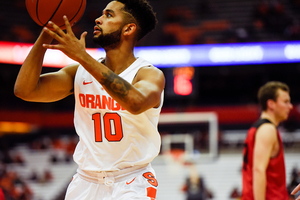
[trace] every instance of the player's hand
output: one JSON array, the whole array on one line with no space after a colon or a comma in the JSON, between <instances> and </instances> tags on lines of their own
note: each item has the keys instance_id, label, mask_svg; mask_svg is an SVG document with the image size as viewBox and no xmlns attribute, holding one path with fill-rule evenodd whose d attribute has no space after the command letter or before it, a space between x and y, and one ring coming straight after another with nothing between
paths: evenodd
<instances>
[{"instance_id":1,"label":"player's hand","mask_svg":"<svg viewBox=\"0 0 300 200\"><path fill-rule=\"evenodd\" d=\"M298 186L294 188L294 190L290 193L293 195L294 195L298 192L300 191L300 184L298 184ZM300 194L297 199L295 200L300 200Z\"/></svg>"},{"instance_id":2,"label":"player's hand","mask_svg":"<svg viewBox=\"0 0 300 200\"><path fill-rule=\"evenodd\" d=\"M65 54L70 58L74 60L79 62L79 61L81 57L82 53L86 53L85 46L85 38L87 34L87 32L83 32L81 35L80 40L75 36L73 32L70 24L66 16L63 17L65 23L66 28L66 32L65 32L59 27L57 25L50 21L49 24L50 28L44 27L44 31L49 34L52 38L58 41L58 44L43 44L43 48L44 47L48 49L56 49L61 51Z\"/></svg>"}]
</instances>

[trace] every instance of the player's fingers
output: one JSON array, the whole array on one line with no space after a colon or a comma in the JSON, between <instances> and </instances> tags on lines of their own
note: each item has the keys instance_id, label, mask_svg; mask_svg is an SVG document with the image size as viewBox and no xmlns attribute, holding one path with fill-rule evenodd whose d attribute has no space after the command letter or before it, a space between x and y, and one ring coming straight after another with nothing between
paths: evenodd
<instances>
[{"instance_id":1,"label":"player's fingers","mask_svg":"<svg viewBox=\"0 0 300 200\"><path fill-rule=\"evenodd\" d=\"M43 44L43 47L49 49L60 49L59 46L59 45Z\"/></svg>"},{"instance_id":2,"label":"player's fingers","mask_svg":"<svg viewBox=\"0 0 300 200\"><path fill-rule=\"evenodd\" d=\"M85 40L87 33L86 31L82 33L80 39L84 44L85 47Z\"/></svg>"},{"instance_id":3,"label":"player's fingers","mask_svg":"<svg viewBox=\"0 0 300 200\"><path fill-rule=\"evenodd\" d=\"M297 184L299 185L295 188L294 189L291 193L292 195L296 194L299 190L300 192L300 184ZM299 199L300 199L300 198L299 197Z\"/></svg>"},{"instance_id":4,"label":"player's fingers","mask_svg":"<svg viewBox=\"0 0 300 200\"><path fill-rule=\"evenodd\" d=\"M65 24L67 33L73 35L74 35L69 21L66 15L63 16L63 17Z\"/></svg>"},{"instance_id":5,"label":"player's fingers","mask_svg":"<svg viewBox=\"0 0 300 200\"><path fill-rule=\"evenodd\" d=\"M60 36L64 36L65 34L63 30L61 28L51 21L48 22L48 23L52 28L54 32Z\"/></svg>"},{"instance_id":6,"label":"player's fingers","mask_svg":"<svg viewBox=\"0 0 300 200\"><path fill-rule=\"evenodd\" d=\"M62 42L63 42L62 38L55 32L46 27L44 27L44 31L50 35L50 36L56 40L61 43Z\"/></svg>"},{"instance_id":7,"label":"player's fingers","mask_svg":"<svg viewBox=\"0 0 300 200\"><path fill-rule=\"evenodd\" d=\"M81 39L85 39L86 35L87 35L87 31L84 31L81 35Z\"/></svg>"}]
</instances>

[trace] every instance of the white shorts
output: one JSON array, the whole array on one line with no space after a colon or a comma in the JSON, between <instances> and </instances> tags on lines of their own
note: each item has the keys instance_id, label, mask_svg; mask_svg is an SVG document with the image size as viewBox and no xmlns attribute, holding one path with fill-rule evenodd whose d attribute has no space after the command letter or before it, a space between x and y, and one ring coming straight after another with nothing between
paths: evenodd
<instances>
[{"instance_id":1,"label":"white shorts","mask_svg":"<svg viewBox=\"0 0 300 200\"><path fill-rule=\"evenodd\" d=\"M116 172L83 172L82 170L78 169L67 189L65 200L130 200L128 199L137 200L155 200L158 183L155 177L155 173L153 168L149 164L145 166L129 168L124 170L121 170L115 173Z\"/></svg>"}]
</instances>

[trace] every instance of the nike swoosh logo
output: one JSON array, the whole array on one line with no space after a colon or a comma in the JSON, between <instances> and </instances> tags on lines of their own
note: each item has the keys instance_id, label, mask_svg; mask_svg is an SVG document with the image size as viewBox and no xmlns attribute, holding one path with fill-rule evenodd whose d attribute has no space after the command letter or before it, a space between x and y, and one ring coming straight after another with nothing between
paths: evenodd
<instances>
[{"instance_id":1,"label":"nike swoosh logo","mask_svg":"<svg viewBox=\"0 0 300 200\"><path fill-rule=\"evenodd\" d=\"M130 182L126 182L127 185L131 184L135 179L136 177L131 181Z\"/></svg>"},{"instance_id":2,"label":"nike swoosh logo","mask_svg":"<svg viewBox=\"0 0 300 200\"><path fill-rule=\"evenodd\" d=\"M93 81L87 82L84 80L83 83L83 85L91 84Z\"/></svg>"}]
</instances>

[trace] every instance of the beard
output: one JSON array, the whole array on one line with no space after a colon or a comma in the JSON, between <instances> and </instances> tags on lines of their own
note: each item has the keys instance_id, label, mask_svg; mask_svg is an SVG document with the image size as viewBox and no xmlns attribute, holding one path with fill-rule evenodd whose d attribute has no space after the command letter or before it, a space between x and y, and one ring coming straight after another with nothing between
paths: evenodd
<instances>
[{"instance_id":1,"label":"beard","mask_svg":"<svg viewBox=\"0 0 300 200\"><path fill-rule=\"evenodd\" d=\"M93 38L93 42L96 44L100 45L102 48L107 49L112 49L118 46L120 42L121 38L122 28L120 28L120 29L111 33L103 34L103 33L102 29L101 32L102 34L97 37L95 35Z\"/></svg>"}]
</instances>

